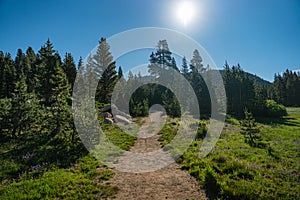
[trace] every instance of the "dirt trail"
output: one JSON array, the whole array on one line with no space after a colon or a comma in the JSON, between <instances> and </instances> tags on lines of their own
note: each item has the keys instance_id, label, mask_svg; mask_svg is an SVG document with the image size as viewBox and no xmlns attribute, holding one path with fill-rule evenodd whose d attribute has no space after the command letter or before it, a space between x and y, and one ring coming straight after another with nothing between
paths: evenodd
<instances>
[{"instance_id":1,"label":"dirt trail","mask_svg":"<svg viewBox=\"0 0 300 200\"><path fill-rule=\"evenodd\" d=\"M199 189L199 186L196 180L186 171L181 170L179 164L173 163L166 167L153 172L139 173L134 173L122 172L115 170L115 174L113 178L109 180L110 184L120 188L114 199L128 200L135 199L150 199L154 200L167 199L176 199L180 200L185 199L206 199L205 192ZM138 138L134 145L129 152L142 153L152 152L161 149L159 141L158 142L159 135L155 134L161 129L165 119L161 117L162 112L153 112L150 117L143 119L145 120L143 125L138 132Z\"/></svg>"}]
</instances>

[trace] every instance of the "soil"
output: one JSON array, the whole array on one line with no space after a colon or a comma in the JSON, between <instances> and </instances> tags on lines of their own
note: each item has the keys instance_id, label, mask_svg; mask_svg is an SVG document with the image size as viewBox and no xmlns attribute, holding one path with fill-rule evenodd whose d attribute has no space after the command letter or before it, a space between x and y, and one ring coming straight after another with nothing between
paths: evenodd
<instances>
[{"instance_id":1,"label":"soil","mask_svg":"<svg viewBox=\"0 0 300 200\"><path fill-rule=\"evenodd\" d=\"M187 199L207 199L204 191L200 189L200 186L196 179L189 174L188 171L181 170L179 164L174 162L160 169L141 173L123 172L123 170L112 169L115 173L114 177L109 180L110 185L116 186L120 189L113 199L127 200L128 199L150 199L154 200L169 199L176 199L180 200ZM159 135L155 134L158 133L165 121L165 117L162 116L162 112L153 112L148 118L144 118L144 122L138 133L138 138L135 143L135 145L128 151L132 153L143 153L152 152L162 149L159 140L158 142ZM120 161L120 165L122 165L122 158Z\"/></svg>"}]
</instances>

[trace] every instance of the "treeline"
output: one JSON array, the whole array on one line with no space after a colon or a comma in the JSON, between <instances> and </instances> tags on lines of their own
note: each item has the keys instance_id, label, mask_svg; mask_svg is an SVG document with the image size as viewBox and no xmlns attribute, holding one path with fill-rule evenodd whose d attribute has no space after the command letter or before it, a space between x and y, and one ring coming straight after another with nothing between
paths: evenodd
<instances>
[{"instance_id":1,"label":"treeline","mask_svg":"<svg viewBox=\"0 0 300 200\"><path fill-rule=\"evenodd\" d=\"M263 80L256 76L249 74L245 72L241 69L240 65L230 67L226 62L223 73L223 77L226 89L227 99L228 113L236 115L242 115L243 108L247 108L257 116L278 117L282 116L287 114L283 106L296 107L300 107L300 73L294 72L287 69L282 75L278 74L275 74L273 83L269 83Z\"/></svg>"},{"instance_id":2,"label":"treeline","mask_svg":"<svg viewBox=\"0 0 300 200\"><path fill-rule=\"evenodd\" d=\"M40 49L37 53L29 47L24 53L20 48L14 60L9 53L0 52L0 132L1 138L10 137L21 137L26 135L47 134L53 138L69 143L75 144L78 139L73 122L71 98L76 75L86 75L99 78L95 93L89 96L102 103L110 103L115 84L119 81L124 85L133 85L139 82L144 83L146 78L172 79L172 70L182 74L192 87L198 99L201 115L210 115L211 109L211 101L208 89L203 78L208 74L214 72L208 66L204 66L198 50L194 50L193 55L189 62L184 56L181 66L177 66L176 61L169 48L166 40L159 41L155 52L150 55L148 69L150 76L133 75L130 71L127 79L124 78L121 66L116 71L116 64L110 52L110 46L103 37L99 42L96 53L89 56L84 64L81 57L77 66L71 54L67 52L62 59L49 40ZM276 102L288 106L300 106L300 74L288 70L281 75L275 75L274 84L263 83L259 78L244 72L239 65L230 67L226 62L224 68L221 72L226 89L228 114L242 116L245 107L257 116L269 116L274 117L286 114L285 108ZM162 104L170 116L177 117L181 114L180 106L178 100L171 90L159 84L147 84L137 89L129 99L130 113L134 116L143 116L148 114L148 108L155 104ZM120 95L116 100L119 105L124 104L124 96ZM167 73L162 73L161 66ZM187 105L190 97L186 97Z\"/></svg>"},{"instance_id":3,"label":"treeline","mask_svg":"<svg viewBox=\"0 0 300 200\"><path fill-rule=\"evenodd\" d=\"M269 94L270 98L286 106L300 107L300 72L297 73L287 69L283 74L284 75L276 74L275 74L274 78L274 82L270 88L269 90Z\"/></svg>"},{"instance_id":4,"label":"treeline","mask_svg":"<svg viewBox=\"0 0 300 200\"><path fill-rule=\"evenodd\" d=\"M30 46L24 53L20 48L14 60L9 53L0 52L0 140L15 139L30 140L30 138L38 138L49 143L49 144L74 147L80 143L73 122L73 118L71 108L71 99L72 87L75 80L77 68L71 53L66 53L63 59L53 47L49 39L40 49L36 54Z\"/></svg>"},{"instance_id":5,"label":"treeline","mask_svg":"<svg viewBox=\"0 0 300 200\"><path fill-rule=\"evenodd\" d=\"M227 113L236 116L244 116L244 110L246 109L252 112L255 116L268 117L280 117L287 114L284 105L289 106L299 106L299 93L296 92L299 87L299 75L288 70L283 74L285 83L277 80L280 75L275 76L274 84L272 84L244 71L239 64L236 66L231 66L226 62L223 70L220 71L222 76L226 92L227 100ZM185 57L182 60L182 66L178 67L172 53L169 48L166 40L158 41L157 50L150 55L148 70L150 74L150 78L163 79L172 78L171 71L167 73L161 72L164 70L174 69L182 74L190 84L195 92L199 105L201 116L209 116L211 113L211 98L208 90L207 83L214 75L217 71L209 68L209 66L204 67L198 50L194 50L192 58L189 63ZM147 114L147 108L156 103L163 105L169 115L175 117L180 116L180 106L178 101L172 92L168 89L160 85L155 85L146 85L138 89L134 94L130 102L131 113L135 116ZM128 80L129 82L138 81L143 82L143 77L130 75ZM283 96L295 103L291 104L283 100L278 101L278 96ZM281 88L284 85L288 85L288 89ZM188 95L185 101L189 101ZM181 88L183 91L187 88Z\"/></svg>"},{"instance_id":6,"label":"treeline","mask_svg":"<svg viewBox=\"0 0 300 200\"><path fill-rule=\"evenodd\" d=\"M203 75L207 72L208 68L203 66L201 57L198 50L194 50L192 58L189 65L187 60L184 56L182 67L178 67L166 40L160 40L157 45L157 50L150 55L148 68L149 76L137 76L130 73L127 81L131 84L135 82L139 82L143 83L145 79L153 79L163 83L164 82L174 82L175 86L177 91L183 91L187 90L178 79L176 73L181 73L184 77L188 81L195 92L199 105L201 113L206 115L210 113L210 107L211 103L208 89L204 82ZM159 84L148 84L139 88L132 96L130 103L130 111L133 116L137 116L147 114L147 109L155 104L162 104L168 115L172 117L179 117L181 113L180 105L178 100L172 91L166 86ZM183 103L185 105L190 105L196 103L190 101L190 97L186 96ZM188 111L193 114L194 110L192 109Z\"/></svg>"}]
</instances>

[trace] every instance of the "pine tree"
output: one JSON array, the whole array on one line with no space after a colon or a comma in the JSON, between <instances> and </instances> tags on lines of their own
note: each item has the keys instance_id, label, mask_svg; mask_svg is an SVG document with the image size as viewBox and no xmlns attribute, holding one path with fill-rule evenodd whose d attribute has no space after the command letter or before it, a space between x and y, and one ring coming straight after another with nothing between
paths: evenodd
<instances>
[{"instance_id":1,"label":"pine tree","mask_svg":"<svg viewBox=\"0 0 300 200\"><path fill-rule=\"evenodd\" d=\"M86 69L82 59L82 57L81 56L78 62L78 71L77 73L72 95L73 100L72 101L80 104L83 102L88 102L89 100L88 93L89 95L89 89L87 83L87 79L85 79L86 71Z\"/></svg>"},{"instance_id":2,"label":"pine tree","mask_svg":"<svg viewBox=\"0 0 300 200\"><path fill-rule=\"evenodd\" d=\"M19 50L18 48L17 54L15 60L16 76L18 80L22 74L24 74L28 73L28 70L25 69L25 55L20 48Z\"/></svg>"},{"instance_id":3,"label":"pine tree","mask_svg":"<svg viewBox=\"0 0 300 200\"><path fill-rule=\"evenodd\" d=\"M95 71L100 78L101 76L101 75L104 71L113 61L113 57L110 51L110 47L105 38L101 38L98 45L96 53L93 55L92 59L92 63Z\"/></svg>"},{"instance_id":4,"label":"pine tree","mask_svg":"<svg viewBox=\"0 0 300 200\"><path fill-rule=\"evenodd\" d=\"M172 57L171 66L170 67L174 69L178 72L179 72L179 70L177 66L176 61L174 57Z\"/></svg>"},{"instance_id":5,"label":"pine tree","mask_svg":"<svg viewBox=\"0 0 300 200\"><path fill-rule=\"evenodd\" d=\"M117 73L115 69L116 68L115 63L116 62L114 62L110 64L102 74L102 76L99 82L96 94L96 100L103 103L110 103L113 90L117 80Z\"/></svg>"},{"instance_id":6,"label":"pine tree","mask_svg":"<svg viewBox=\"0 0 300 200\"><path fill-rule=\"evenodd\" d=\"M193 56L190 62L190 67L189 80L194 90L198 100L201 114L210 114L211 110L211 100L210 95L214 95L209 93L208 88L206 84L211 81L210 80L210 73L207 69L203 67L202 59L197 49L196 48L193 52ZM206 80L203 79L206 78Z\"/></svg>"},{"instance_id":7,"label":"pine tree","mask_svg":"<svg viewBox=\"0 0 300 200\"><path fill-rule=\"evenodd\" d=\"M0 98L3 98L8 97L8 98L12 97L12 95L14 91L16 79L16 71L14 62L12 59L10 54L8 53L4 55L2 54L4 53L0 52Z\"/></svg>"},{"instance_id":8,"label":"pine tree","mask_svg":"<svg viewBox=\"0 0 300 200\"><path fill-rule=\"evenodd\" d=\"M37 64L37 56L31 47L30 47L26 50L25 63L25 69L26 69L24 73L26 77L26 82L28 86L27 90L28 90L29 93L34 92L36 93L41 84L39 78L39 74Z\"/></svg>"},{"instance_id":9,"label":"pine tree","mask_svg":"<svg viewBox=\"0 0 300 200\"><path fill-rule=\"evenodd\" d=\"M72 93L74 83L76 78L76 67L73 57L70 53L66 53L65 57L62 64L62 67L64 71L67 76L68 81L71 86L71 91Z\"/></svg>"},{"instance_id":10,"label":"pine tree","mask_svg":"<svg viewBox=\"0 0 300 200\"><path fill-rule=\"evenodd\" d=\"M70 98L70 86L67 79L66 75L61 67L57 63L54 67L53 75L51 75L50 82L52 86L51 96L51 100L52 104L51 105L52 117L51 121L52 125L51 131L51 135L59 138L66 142L73 142L75 133L72 114L70 106L68 105L68 101Z\"/></svg>"},{"instance_id":11,"label":"pine tree","mask_svg":"<svg viewBox=\"0 0 300 200\"><path fill-rule=\"evenodd\" d=\"M185 55L182 60L182 67L181 72L185 78L188 78L189 71L187 61Z\"/></svg>"},{"instance_id":12,"label":"pine tree","mask_svg":"<svg viewBox=\"0 0 300 200\"><path fill-rule=\"evenodd\" d=\"M123 78L123 72L121 66L118 68L118 79L121 80L119 79Z\"/></svg>"},{"instance_id":13,"label":"pine tree","mask_svg":"<svg viewBox=\"0 0 300 200\"><path fill-rule=\"evenodd\" d=\"M180 117L181 114L180 105L176 97L171 91L167 89L167 91L166 89L162 95L162 101L168 115L172 117Z\"/></svg>"},{"instance_id":14,"label":"pine tree","mask_svg":"<svg viewBox=\"0 0 300 200\"><path fill-rule=\"evenodd\" d=\"M258 116L263 116L265 111L265 101L267 98L267 87L259 82L259 78L256 76L255 76L253 84L255 97L254 102L254 114Z\"/></svg>"},{"instance_id":15,"label":"pine tree","mask_svg":"<svg viewBox=\"0 0 300 200\"><path fill-rule=\"evenodd\" d=\"M25 75L21 74L21 76L16 84L15 91L14 90L12 101L11 100L12 107L10 112L11 116L11 121L12 125L11 127L12 131L11 134L14 138L15 137L21 136L22 133L27 132L31 134L35 131L37 127L35 126L39 125L38 120L40 120L39 115L40 106L36 96L34 93L28 93Z\"/></svg>"},{"instance_id":16,"label":"pine tree","mask_svg":"<svg viewBox=\"0 0 300 200\"><path fill-rule=\"evenodd\" d=\"M95 70L95 65L93 64L94 62L91 54L87 57L87 61L86 65L83 65L85 69L84 70L84 76L83 76L86 89L86 93L88 97L89 101L93 101L95 99L95 95L98 83L98 76Z\"/></svg>"},{"instance_id":17,"label":"pine tree","mask_svg":"<svg viewBox=\"0 0 300 200\"><path fill-rule=\"evenodd\" d=\"M192 70L191 68L192 72L193 70L197 70L197 72L202 73L206 70L203 66L202 61L202 59L200 55L198 50L196 48L193 52L193 58L191 60L191 66ZM196 69L193 69L194 68Z\"/></svg>"},{"instance_id":18,"label":"pine tree","mask_svg":"<svg viewBox=\"0 0 300 200\"><path fill-rule=\"evenodd\" d=\"M281 104L284 104L285 106L286 98L286 90L284 81L283 77L279 74L277 75L275 75L275 79L273 84L274 88L274 93L273 97L275 101Z\"/></svg>"},{"instance_id":19,"label":"pine tree","mask_svg":"<svg viewBox=\"0 0 300 200\"><path fill-rule=\"evenodd\" d=\"M259 141L261 137L260 136L260 132L259 128L258 128L254 118L253 117L252 113L245 109L244 113L245 115L245 120L241 121L240 126L241 124L241 134L243 134L245 138L245 142L249 144L251 146L255 146L257 145L257 141Z\"/></svg>"},{"instance_id":20,"label":"pine tree","mask_svg":"<svg viewBox=\"0 0 300 200\"><path fill-rule=\"evenodd\" d=\"M152 76L156 78L160 77L160 78L164 79L168 78L164 70L169 70L169 68L172 68L178 71L179 71L176 65L176 61L175 60L172 56L172 52L169 49L168 44L166 40L159 40L157 47L157 51L154 53L152 52L149 59L150 63L148 66L148 71Z\"/></svg>"},{"instance_id":21,"label":"pine tree","mask_svg":"<svg viewBox=\"0 0 300 200\"><path fill-rule=\"evenodd\" d=\"M5 84L6 84L5 81L6 80L5 75L5 62L4 55L2 51L0 51L0 99L4 98L6 97Z\"/></svg>"},{"instance_id":22,"label":"pine tree","mask_svg":"<svg viewBox=\"0 0 300 200\"><path fill-rule=\"evenodd\" d=\"M58 53L56 53L50 40L48 39L45 45L40 48L39 53L39 58L37 64L38 79L39 79L41 83L40 86L37 91L40 97L40 98L44 99L44 102L46 106L52 105L51 104L51 99L50 101L51 96L51 92L53 88L53 83L50 82L51 77L53 74L55 70L55 66L61 66L61 59Z\"/></svg>"},{"instance_id":23,"label":"pine tree","mask_svg":"<svg viewBox=\"0 0 300 200\"><path fill-rule=\"evenodd\" d=\"M166 40L160 40L158 43L157 48L158 48L156 53L155 54L158 65L159 63L163 69L167 69L172 66L172 54L170 50L169 49L168 44Z\"/></svg>"},{"instance_id":24,"label":"pine tree","mask_svg":"<svg viewBox=\"0 0 300 200\"><path fill-rule=\"evenodd\" d=\"M225 65L225 69L223 75L224 83L227 96L227 103L228 113L239 116L243 116L243 108L247 107L248 108L252 110L253 110L253 105L255 102L255 96L254 85L253 81L242 69L239 64L237 66L233 66L230 68L226 61Z\"/></svg>"},{"instance_id":25,"label":"pine tree","mask_svg":"<svg viewBox=\"0 0 300 200\"><path fill-rule=\"evenodd\" d=\"M92 56L88 57L87 73L91 80L99 80L98 87L97 85L96 91L96 95L95 100L101 102L105 103L109 103L110 102L113 89L116 82L117 75L115 62L113 62L113 57L110 52L110 47L105 38L101 38L98 45L96 53ZM91 91L91 96L93 92L94 93L95 92ZM95 77L97 75L98 79ZM90 83L93 84L95 83Z\"/></svg>"},{"instance_id":26,"label":"pine tree","mask_svg":"<svg viewBox=\"0 0 300 200\"><path fill-rule=\"evenodd\" d=\"M269 90L269 97L277 102L286 106L299 106L300 104L300 94L299 96L300 83L299 81L300 75L299 73L293 72L287 69L283 74L283 75L279 74L275 74L274 78L274 82Z\"/></svg>"}]
</instances>

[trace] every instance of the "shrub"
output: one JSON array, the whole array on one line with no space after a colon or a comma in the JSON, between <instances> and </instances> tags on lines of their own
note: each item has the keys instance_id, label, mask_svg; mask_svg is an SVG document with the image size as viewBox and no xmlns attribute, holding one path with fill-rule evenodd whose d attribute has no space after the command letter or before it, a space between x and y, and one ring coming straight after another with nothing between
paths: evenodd
<instances>
[{"instance_id":1,"label":"shrub","mask_svg":"<svg viewBox=\"0 0 300 200\"><path fill-rule=\"evenodd\" d=\"M219 163L226 163L228 160L228 158L222 155L218 156L217 156L212 159L212 161Z\"/></svg>"},{"instance_id":2,"label":"shrub","mask_svg":"<svg viewBox=\"0 0 300 200\"><path fill-rule=\"evenodd\" d=\"M207 191L209 196L211 199L215 199L218 195L220 191L220 185L217 180L216 178L216 174L213 168L209 166L208 165L205 169L204 179L205 187Z\"/></svg>"},{"instance_id":3,"label":"shrub","mask_svg":"<svg viewBox=\"0 0 300 200\"><path fill-rule=\"evenodd\" d=\"M205 122L203 121L199 121L198 129L196 135L196 139L201 139L205 138L206 135L208 130Z\"/></svg>"},{"instance_id":4,"label":"shrub","mask_svg":"<svg viewBox=\"0 0 300 200\"><path fill-rule=\"evenodd\" d=\"M267 117L280 117L285 116L287 115L287 111L285 107L283 105L279 104L273 100L266 100L265 103L265 107L266 111L265 113Z\"/></svg>"},{"instance_id":5,"label":"shrub","mask_svg":"<svg viewBox=\"0 0 300 200\"><path fill-rule=\"evenodd\" d=\"M238 171L244 170L245 168L244 164L237 161L233 161L228 163L224 166L224 168L222 172L225 174L233 174Z\"/></svg>"}]
</instances>

